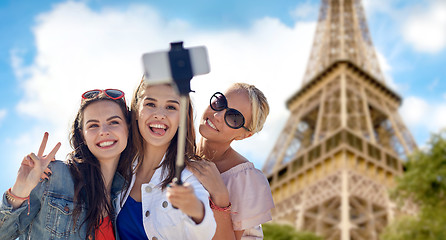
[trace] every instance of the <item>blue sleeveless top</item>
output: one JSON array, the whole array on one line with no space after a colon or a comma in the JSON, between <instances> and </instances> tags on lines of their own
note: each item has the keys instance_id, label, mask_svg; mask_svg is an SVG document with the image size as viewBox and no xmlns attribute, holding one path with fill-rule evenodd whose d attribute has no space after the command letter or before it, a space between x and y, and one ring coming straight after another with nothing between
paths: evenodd
<instances>
[{"instance_id":1,"label":"blue sleeveless top","mask_svg":"<svg viewBox=\"0 0 446 240\"><path fill-rule=\"evenodd\" d=\"M120 239L125 240L133 240L148 239L144 229L143 223L142 208L142 203L136 201L129 195L123 207L119 213L117 219L117 228Z\"/></svg>"}]
</instances>

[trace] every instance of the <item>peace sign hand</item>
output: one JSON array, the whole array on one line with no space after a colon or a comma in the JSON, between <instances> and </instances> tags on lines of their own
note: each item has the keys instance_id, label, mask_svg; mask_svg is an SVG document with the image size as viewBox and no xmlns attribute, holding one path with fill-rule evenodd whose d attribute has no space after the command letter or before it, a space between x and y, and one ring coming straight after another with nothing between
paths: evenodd
<instances>
[{"instance_id":1,"label":"peace sign hand","mask_svg":"<svg viewBox=\"0 0 446 240\"><path fill-rule=\"evenodd\" d=\"M59 149L61 145L60 141L56 145L48 155L43 156L46 146L48 139L49 134L46 131L41 143L37 156L33 152L26 156L24 158L19 169L16 181L14 185L11 190L13 194L19 197L27 197L35 187L39 183L40 177L47 167L50 161L54 158L56 153Z\"/></svg>"},{"instance_id":2,"label":"peace sign hand","mask_svg":"<svg viewBox=\"0 0 446 240\"><path fill-rule=\"evenodd\" d=\"M41 175L40 180L38 181L42 182L44 180L49 180L49 178L52 174L52 172L50 168L48 166ZM55 158L54 158L49 161L52 162L56 160Z\"/></svg>"}]
</instances>

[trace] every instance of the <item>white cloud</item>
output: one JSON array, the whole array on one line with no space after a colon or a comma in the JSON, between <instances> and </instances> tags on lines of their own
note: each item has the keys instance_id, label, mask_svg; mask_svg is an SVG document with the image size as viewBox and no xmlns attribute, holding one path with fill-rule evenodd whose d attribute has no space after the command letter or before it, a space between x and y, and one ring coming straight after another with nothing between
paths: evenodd
<instances>
[{"instance_id":1,"label":"white cloud","mask_svg":"<svg viewBox=\"0 0 446 240\"><path fill-rule=\"evenodd\" d=\"M402 116L406 124L414 126L424 124L425 120L426 113L429 112L429 107L428 103L424 100L420 98L412 96L411 97L407 97L403 100L403 104L400 110Z\"/></svg>"},{"instance_id":2,"label":"white cloud","mask_svg":"<svg viewBox=\"0 0 446 240\"><path fill-rule=\"evenodd\" d=\"M411 44L417 51L431 53L435 53L443 50L446 46L446 2L438 0L436 1L430 1L429 7L421 7L416 9L413 14L406 19L403 28L403 36L406 41Z\"/></svg>"},{"instance_id":3,"label":"white cloud","mask_svg":"<svg viewBox=\"0 0 446 240\"><path fill-rule=\"evenodd\" d=\"M316 23L297 23L292 27L288 27L275 18L258 19L248 30L231 29L209 32L198 29L181 20L166 20L148 6L133 5L124 10L119 10L110 8L94 11L81 2L67 2L55 6L52 10L39 16L34 31L36 42L36 57L30 66L24 66L18 55L14 55L14 66L17 76L23 76L21 80L25 96L20 102L17 108L20 113L33 117L47 124L37 129L46 129L33 132L29 139L41 139L42 131L48 130L54 138L62 140L67 139L69 127L79 103L81 94L86 90L96 88L119 88L126 92L128 101L142 74L141 55L146 52L168 49L170 41L184 40L186 47L204 45L208 48L211 70L210 74L195 78L192 82L192 89L196 91L193 95L198 120L212 93L223 90L234 82L248 82L262 89L270 102L271 112L263 131L248 140L234 145L243 154L252 157L257 166L261 167L279 134L288 115L284 102L300 87L310 50ZM66 140L59 152L64 156L68 151L68 144Z\"/></svg>"},{"instance_id":4,"label":"white cloud","mask_svg":"<svg viewBox=\"0 0 446 240\"><path fill-rule=\"evenodd\" d=\"M412 129L420 128L427 129L431 132L437 132L441 129L446 127L446 122L443 120L446 119L446 101L440 102L429 102L421 98L414 96L410 96L405 98L402 106L400 110L401 115L407 125Z\"/></svg>"},{"instance_id":5,"label":"white cloud","mask_svg":"<svg viewBox=\"0 0 446 240\"><path fill-rule=\"evenodd\" d=\"M387 86L396 91L400 90L399 89L399 87L395 82L391 74L392 68L385 56L380 52L376 50L375 50L379 65L383 75L384 75L385 82Z\"/></svg>"},{"instance_id":6,"label":"white cloud","mask_svg":"<svg viewBox=\"0 0 446 240\"><path fill-rule=\"evenodd\" d=\"M295 9L290 12L291 17L297 21L300 20L310 19L313 20L317 20L318 13L319 7L319 3L316 4L307 0L308 1L302 2L300 2L295 8Z\"/></svg>"},{"instance_id":7,"label":"white cloud","mask_svg":"<svg viewBox=\"0 0 446 240\"><path fill-rule=\"evenodd\" d=\"M446 121L445 123L446 116L446 103L443 103L445 104L435 106L434 109L432 117L433 117L432 123L434 128L435 132L437 132L441 129L442 129L446 128Z\"/></svg>"}]
</instances>

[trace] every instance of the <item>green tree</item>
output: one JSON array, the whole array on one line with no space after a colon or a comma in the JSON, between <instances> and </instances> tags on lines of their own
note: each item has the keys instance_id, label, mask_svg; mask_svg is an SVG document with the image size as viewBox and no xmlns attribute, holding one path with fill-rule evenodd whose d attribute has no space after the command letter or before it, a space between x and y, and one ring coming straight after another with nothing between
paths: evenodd
<instances>
[{"instance_id":1,"label":"green tree","mask_svg":"<svg viewBox=\"0 0 446 240\"><path fill-rule=\"evenodd\" d=\"M269 223L265 224L262 224L263 231L264 235L264 240L322 240L324 239L310 232L299 232L293 227L289 225L284 225L278 224Z\"/></svg>"},{"instance_id":2,"label":"green tree","mask_svg":"<svg viewBox=\"0 0 446 240\"><path fill-rule=\"evenodd\" d=\"M418 206L419 210L417 216L407 216L397 219L385 229L381 235L380 239L385 240L401 240L405 239L418 240L435 240L446 239L446 155L446 131L432 135L429 141L427 150L419 150L409 157L406 167L406 171L402 177L398 179L397 186L391 193L391 197L400 205L405 201L410 200Z\"/></svg>"}]
</instances>

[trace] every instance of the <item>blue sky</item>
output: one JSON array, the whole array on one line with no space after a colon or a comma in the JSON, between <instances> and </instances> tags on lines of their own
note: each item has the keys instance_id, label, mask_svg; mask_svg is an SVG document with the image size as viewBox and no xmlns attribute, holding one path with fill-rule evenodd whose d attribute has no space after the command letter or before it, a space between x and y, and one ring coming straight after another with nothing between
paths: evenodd
<instances>
[{"instance_id":1,"label":"blue sky","mask_svg":"<svg viewBox=\"0 0 446 240\"><path fill-rule=\"evenodd\" d=\"M229 84L240 81L254 84L264 91L270 102L271 113L262 132L247 140L234 143L235 148L261 168L289 115L284 103L300 86L312 44L320 1L316 0L295 1L239 0L213 1L209 0L169 1L148 0L144 1L109 1L103 0L67 1L45 0L38 1L12 0L1 0L0 5L0 91L0 159L2 168L0 176L0 188L5 190L13 184L21 159L30 152L36 151L45 130L50 133L49 149L59 140L63 145L56 157L63 160L70 150L67 139L71 122L80 100L80 95L86 90L96 88L119 88L131 95L142 73L140 56L146 52L168 49L170 42L183 40L186 47L205 45L208 49L211 68L211 74L198 77L192 81L193 97L198 118L213 92L224 90ZM424 146L430 134L446 126L446 3L442 0L367 0L363 2L371 35L387 84L404 98L400 113L419 146Z\"/></svg>"}]
</instances>

